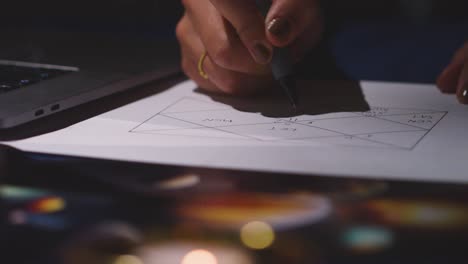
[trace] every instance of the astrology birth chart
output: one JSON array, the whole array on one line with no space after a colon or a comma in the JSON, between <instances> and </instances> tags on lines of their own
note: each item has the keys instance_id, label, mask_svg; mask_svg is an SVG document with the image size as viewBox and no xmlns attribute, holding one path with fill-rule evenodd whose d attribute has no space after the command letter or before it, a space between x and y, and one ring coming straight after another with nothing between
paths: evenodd
<instances>
[{"instance_id":1,"label":"astrology birth chart","mask_svg":"<svg viewBox=\"0 0 468 264\"><path fill-rule=\"evenodd\" d=\"M316 115L302 115L291 118L277 118L267 117L257 113L245 112L234 109L228 105L186 97L177 101L129 131L134 133L220 139L231 140L252 140L264 142L279 142L295 144L301 144L314 143L366 147L395 148L407 150L412 150L419 144L444 117L448 112L425 109L372 107L370 111L364 112L345 112Z\"/></svg>"}]
</instances>

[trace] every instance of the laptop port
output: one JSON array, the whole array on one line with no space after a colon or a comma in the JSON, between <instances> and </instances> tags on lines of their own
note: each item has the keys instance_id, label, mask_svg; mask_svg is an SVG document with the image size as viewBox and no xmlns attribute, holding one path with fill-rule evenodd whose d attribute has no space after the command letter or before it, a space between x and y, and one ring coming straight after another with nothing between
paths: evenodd
<instances>
[{"instance_id":1,"label":"laptop port","mask_svg":"<svg viewBox=\"0 0 468 264\"><path fill-rule=\"evenodd\" d=\"M44 110L42 109L38 110L35 112L35 117L36 117L40 116L44 114Z\"/></svg>"},{"instance_id":2,"label":"laptop port","mask_svg":"<svg viewBox=\"0 0 468 264\"><path fill-rule=\"evenodd\" d=\"M56 104L52 106L51 106L50 110L52 111L56 111L60 109L60 104Z\"/></svg>"}]
</instances>

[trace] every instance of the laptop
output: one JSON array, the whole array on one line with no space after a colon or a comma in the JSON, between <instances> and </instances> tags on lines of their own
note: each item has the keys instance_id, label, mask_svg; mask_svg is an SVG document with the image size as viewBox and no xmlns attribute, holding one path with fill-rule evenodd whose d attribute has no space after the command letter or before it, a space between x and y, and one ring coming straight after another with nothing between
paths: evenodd
<instances>
[{"instance_id":1,"label":"laptop","mask_svg":"<svg viewBox=\"0 0 468 264\"><path fill-rule=\"evenodd\" d=\"M166 77L179 71L178 47L173 37L159 36L157 30L147 29L151 34L129 30L125 31L118 30L122 22L107 21L106 28L93 22L85 12L81 15L74 14L72 20L63 14L63 26L59 15L51 17L51 12L47 13L47 17L41 18L40 11L33 20L44 23L10 23L0 25L1 36L0 47L0 129L11 128L113 94ZM134 24L134 29L139 29L138 25ZM60 9L52 12L61 13Z\"/></svg>"}]
</instances>

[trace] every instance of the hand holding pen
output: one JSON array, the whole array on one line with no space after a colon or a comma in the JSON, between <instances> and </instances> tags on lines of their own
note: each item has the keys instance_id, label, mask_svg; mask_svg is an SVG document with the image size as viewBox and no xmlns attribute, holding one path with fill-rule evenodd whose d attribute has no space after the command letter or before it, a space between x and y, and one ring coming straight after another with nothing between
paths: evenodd
<instances>
[{"instance_id":1,"label":"hand holding pen","mask_svg":"<svg viewBox=\"0 0 468 264\"><path fill-rule=\"evenodd\" d=\"M185 73L201 87L209 91L241 95L251 94L263 89L274 87L279 76L273 76L274 65L273 54L280 48L287 48L292 63L298 61L317 43L320 38L322 26L317 0L277 0L269 1L269 10L262 10L256 0L183 0L185 12L177 27L177 36L180 43L182 54L182 67Z\"/></svg>"},{"instance_id":2,"label":"hand holding pen","mask_svg":"<svg viewBox=\"0 0 468 264\"><path fill-rule=\"evenodd\" d=\"M463 104L468 104L468 41L466 41L463 46L456 51L452 59L446 67L439 76L437 82L438 87L441 92L451 94L456 94L458 101Z\"/></svg>"}]
</instances>

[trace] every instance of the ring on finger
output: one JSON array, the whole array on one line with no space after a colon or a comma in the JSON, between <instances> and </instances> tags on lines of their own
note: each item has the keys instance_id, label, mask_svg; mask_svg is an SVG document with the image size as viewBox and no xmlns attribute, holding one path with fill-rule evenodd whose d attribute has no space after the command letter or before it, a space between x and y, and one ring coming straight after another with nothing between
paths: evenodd
<instances>
[{"instance_id":1,"label":"ring on finger","mask_svg":"<svg viewBox=\"0 0 468 264\"><path fill-rule=\"evenodd\" d=\"M198 63L198 68L199 74L202 78L207 79L209 78L208 74L205 71L203 65L205 60L207 56L207 52L205 50L200 57Z\"/></svg>"}]
</instances>

